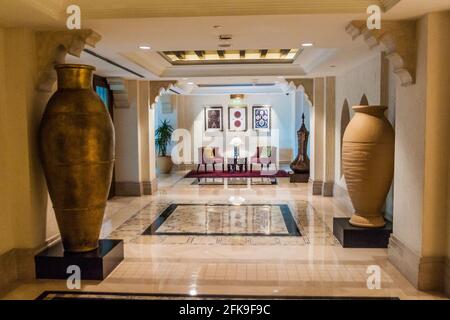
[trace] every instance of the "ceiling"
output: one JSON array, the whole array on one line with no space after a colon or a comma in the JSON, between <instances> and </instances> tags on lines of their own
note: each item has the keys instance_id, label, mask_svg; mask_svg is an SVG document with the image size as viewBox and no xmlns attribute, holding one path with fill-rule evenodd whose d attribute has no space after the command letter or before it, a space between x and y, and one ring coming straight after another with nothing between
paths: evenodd
<instances>
[{"instance_id":1,"label":"ceiling","mask_svg":"<svg viewBox=\"0 0 450 320\"><path fill-rule=\"evenodd\" d=\"M345 26L352 20L365 19L367 5L378 4L384 11L382 18L388 20L415 18L432 11L450 9L450 0L435 0L431 1L417 0L269 0L126 0L1 0L0 26L14 27L24 25L42 29L65 28L65 9L67 5L77 3L81 6L83 28L90 28L102 35L102 39L93 50L97 54L115 62L149 79L175 79L186 82L203 83L229 83L279 81L284 77L309 77L339 74L376 53L369 50L362 39L352 41L345 31ZM228 50L246 50L282 48L299 48L303 49L293 63L288 64L178 65L173 65L160 55L159 51L219 50L223 40L219 40L220 35L231 35L233 39L227 40ZM69 57L68 62L93 64L100 75L133 78L140 77L84 52L80 58ZM300 45L309 41L315 46L304 48ZM152 50L141 50L138 46L150 46Z\"/></svg>"}]
</instances>

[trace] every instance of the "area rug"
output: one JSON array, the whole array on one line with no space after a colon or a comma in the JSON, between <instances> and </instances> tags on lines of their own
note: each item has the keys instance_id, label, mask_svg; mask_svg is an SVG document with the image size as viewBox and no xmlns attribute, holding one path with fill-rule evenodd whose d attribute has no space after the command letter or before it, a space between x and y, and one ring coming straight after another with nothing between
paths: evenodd
<instances>
[{"instance_id":1,"label":"area rug","mask_svg":"<svg viewBox=\"0 0 450 320\"><path fill-rule=\"evenodd\" d=\"M257 178L266 177L283 178L287 178L291 176L287 171L283 170L276 171L255 171L251 172L249 171L245 172L241 172L215 171L217 172L210 171L204 172L206 171L199 171L197 174L197 170L192 170L183 178Z\"/></svg>"},{"instance_id":2,"label":"area rug","mask_svg":"<svg viewBox=\"0 0 450 320\"><path fill-rule=\"evenodd\" d=\"M259 185L257 186L270 185L277 185L278 183L276 178L269 177L247 178L238 178L232 177L234 178L198 178L192 182L192 185L208 186L213 185L218 185L222 186L226 185L231 186L246 186L250 185L254 186Z\"/></svg>"},{"instance_id":3,"label":"area rug","mask_svg":"<svg viewBox=\"0 0 450 320\"><path fill-rule=\"evenodd\" d=\"M116 300L120 301L141 300L400 300L396 297L371 297L319 296L273 296L229 295L201 295L201 294L194 296L186 294L164 294L142 293L96 292L45 291L35 300Z\"/></svg>"}]
</instances>

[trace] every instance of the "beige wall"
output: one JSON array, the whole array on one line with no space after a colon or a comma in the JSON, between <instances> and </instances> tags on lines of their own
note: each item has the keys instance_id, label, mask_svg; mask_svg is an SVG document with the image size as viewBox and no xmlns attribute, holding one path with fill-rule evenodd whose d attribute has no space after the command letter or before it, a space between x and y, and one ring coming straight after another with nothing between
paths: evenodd
<instances>
[{"instance_id":1,"label":"beige wall","mask_svg":"<svg viewBox=\"0 0 450 320\"><path fill-rule=\"evenodd\" d=\"M406 87L398 86L396 105L396 128L395 162L394 211L394 234L400 241L417 254L421 254L423 201L424 185L425 141L426 93L427 69L427 45L428 37L427 18L422 18L418 23L417 31L418 47L416 84Z\"/></svg>"},{"instance_id":2,"label":"beige wall","mask_svg":"<svg viewBox=\"0 0 450 320\"><path fill-rule=\"evenodd\" d=\"M450 68L448 58L449 42L448 38L449 12L429 14L418 22L418 56L416 85L408 87L399 87L397 94L396 149L395 191L394 208L394 235L412 250L420 255L430 257L441 256L445 253L447 245L443 239L447 231L446 226L450 223L446 220L447 204L447 187L448 183L445 178L448 170L449 147L448 128L450 123L449 92L449 73Z\"/></svg>"},{"instance_id":3,"label":"beige wall","mask_svg":"<svg viewBox=\"0 0 450 320\"><path fill-rule=\"evenodd\" d=\"M0 101L1 107L1 164L0 169L2 180L2 189L0 193L2 208L0 215L1 229L0 254L14 248L34 248L44 243L46 239L56 234L53 212L48 202L48 195L38 155L37 142L37 132L43 110L51 92L39 92L35 90L38 76L35 35L33 31L25 28L5 29L0 32L0 61L2 94Z\"/></svg>"},{"instance_id":4,"label":"beige wall","mask_svg":"<svg viewBox=\"0 0 450 320\"><path fill-rule=\"evenodd\" d=\"M396 139L394 207L394 229L388 257L413 284L423 290L438 290L443 289L445 264L449 251L448 186L450 142L449 136L450 110L448 106L450 99L448 50L450 49L450 43L448 34L450 19L449 12L427 14L419 20L417 25L418 47L416 84L406 87L398 87L397 93L396 124Z\"/></svg>"},{"instance_id":5,"label":"beige wall","mask_svg":"<svg viewBox=\"0 0 450 320\"><path fill-rule=\"evenodd\" d=\"M197 147L201 146L203 141L205 145L209 142L208 138L214 136L220 137L220 139L229 139L234 136L246 136L257 135L252 129L252 106L255 105L267 104L272 106L272 129L276 129L280 130L279 136L280 140L280 161L290 163L293 158L293 146L296 142L295 131L295 122L291 121L291 115L296 106L289 95L278 94L246 94L243 103L247 105L248 131L244 134L237 134L228 131L228 106L230 102L230 97L228 94L204 95L177 95L172 100L174 111L177 116L177 120L178 128L182 128L190 130L194 147L192 151L192 156L197 157ZM223 113L224 133L204 133L204 107L209 105L219 105L223 106ZM261 141L262 146L265 141Z\"/></svg>"},{"instance_id":6,"label":"beige wall","mask_svg":"<svg viewBox=\"0 0 450 320\"><path fill-rule=\"evenodd\" d=\"M442 236L446 233L448 225L450 221L446 221L448 182L445 178L448 168L448 163L450 148L448 129L450 125L450 62L449 58L450 44L450 12L434 13L428 15L427 79L426 89L427 93L426 100L425 164L424 171L424 212L422 229L423 233L422 256L440 257L446 254L447 241L444 241Z\"/></svg>"},{"instance_id":7,"label":"beige wall","mask_svg":"<svg viewBox=\"0 0 450 320\"><path fill-rule=\"evenodd\" d=\"M346 184L341 172L341 129L340 125L341 121L342 109L344 105L344 101L347 100L350 108L350 116L352 117L354 114L352 107L359 104L364 93L366 95L371 105L379 105L381 102L381 56L379 53L373 54L368 50L369 56L365 61L342 74L336 77L336 108L335 112L336 116L335 137L335 183L346 190Z\"/></svg>"},{"instance_id":8,"label":"beige wall","mask_svg":"<svg viewBox=\"0 0 450 320\"><path fill-rule=\"evenodd\" d=\"M0 28L0 145L2 146L0 149L0 201L2 208L0 212L0 255L14 247L15 241L11 213L11 205L8 200L10 184L11 174L9 170L8 171L9 165L8 148L7 150L8 143L7 139L8 135L8 130L7 125L8 115L6 96L6 34L5 30Z\"/></svg>"}]
</instances>

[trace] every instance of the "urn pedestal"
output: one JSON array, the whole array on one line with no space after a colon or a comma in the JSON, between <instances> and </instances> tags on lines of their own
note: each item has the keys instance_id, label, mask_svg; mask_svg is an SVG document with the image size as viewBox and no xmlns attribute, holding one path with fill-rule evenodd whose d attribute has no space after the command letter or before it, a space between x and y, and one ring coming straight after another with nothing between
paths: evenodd
<instances>
[{"instance_id":1,"label":"urn pedestal","mask_svg":"<svg viewBox=\"0 0 450 320\"><path fill-rule=\"evenodd\" d=\"M112 178L115 155L115 140L113 124L108 111L98 96L92 89L92 75L94 68L89 66L65 64L56 66L58 77L58 89L48 103L40 126L39 141L41 159L49 191L53 204L65 252L78 253L87 252L95 250L99 247L99 236Z\"/></svg>"},{"instance_id":2,"label":"urn pedestal","mask_svg":"<svg viewBox=\"0 0 450 320\"><path fill-rule=\"evenodd\" d=\"M348 192L355 210L350 220L350 224L357 227L376 228L386 226L382 209L393 178L394 162L394 131L391 125L385 117L383 112L388 108L383 106L354 106L355 115L350 122L344 134L342 157L344 174L347 185Z\"/></svg>"}]
</instances>

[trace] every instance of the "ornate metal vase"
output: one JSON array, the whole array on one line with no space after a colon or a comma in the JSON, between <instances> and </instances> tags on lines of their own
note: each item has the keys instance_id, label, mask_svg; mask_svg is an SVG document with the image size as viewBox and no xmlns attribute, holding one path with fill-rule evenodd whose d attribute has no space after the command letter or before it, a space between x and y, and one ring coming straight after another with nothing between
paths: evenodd
<instances>
[{"instance_id":1,"label":"ornate metal vase","mask_svg":"<svg viewBox=\"0 0 450 320\"><path fill-rule=\"evenodd\" d=\"M383 112L388 108L383 106L356 106L352 108L356 113L350 122L344 134L342 157L344 174L349 194L355 210L354 215L350 218L350 223L355 226L371 228L383 227L385 223L382 207L384 203L392 181L394 168L394 131L391 125L385 117Z\"/></svg>"},{"instance_id":2,"label":"ornate metal vase","mask_svg":"<svg viewBox=\"0 0 450 320\"><path fill-rule=\"evenodd\" d=\"M92 74L95 68L90 66L65 64L56 66L58 77L58 89L48 103L40 125L39 138L41 159L49 191L53 204L65 251L72 252L88 252L98 248L98 241L109 191L111 183L115 158L115 139L113 123L105 106L92 89Z\"/></svg>"},{"instance_id":3,"label":"ornate metal vase","mask_svg":"<svg viewBox=\"0 0 450 320\"><path fill-rule=\"evenodd\" d=\"M294 174L309 174L310 170L310 160L307 154L308 141L309 137L309 133L304 122L305 118L303 113L302 115L302 123L301 127L297 133L298 141L298 154L294 161L291 163L290 168L293 170ZM306 183L307 181L309 179L306 179Z\"/></svg>"}]
</instances>

